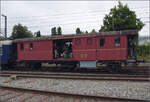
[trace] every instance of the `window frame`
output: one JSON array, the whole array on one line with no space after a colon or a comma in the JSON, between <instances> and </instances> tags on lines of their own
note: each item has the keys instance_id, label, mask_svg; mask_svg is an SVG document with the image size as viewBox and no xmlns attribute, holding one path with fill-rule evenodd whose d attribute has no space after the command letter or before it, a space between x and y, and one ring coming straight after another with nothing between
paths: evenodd
<instances>
[{"instance_id":1,"label":"window frame","mask_svg":"<svg viewBox=\"0 0 150 102\"><path fill-rule=\"evenodd\" d=\"M80 45L81 43L81 38L75 38L75 43L76 45Z\"/></svg>"},{"instance_id":2,"label":"window frame","mask_svg":"<svg viewBox=\"0 0 150 102\"><path fill-rule=\"evenodd\" d=\"M99 45L100 47L104 47L106 44L106 40L105 39L107 38L100 38L99 41ZM102 42L101 42L102 40L104 44L102 45L101 46Z\"/></svg>"},{"instance_id":3,"label":"window frame","mask_svg":"<svg viewBox=\"0 0 150 102\"><path fill-rule=\"evenodd\" d=\"M93 43L93 38L88 38L86 39L87 45L92 45Z\"/></svg>"},{"instance_id":4,"label":"window frame","mask_svg":"<svg viewBox=\"0 0 150 102\"><path fill-rule=\"evenodd\" d=\"M114 37L114 45L117 47L121 46L121 38L120 37L116 37L115 39ZM119 42L118 43L118 41L119 41Z\"/></svg>"},{"instance_id":5,"label":"window frame","mask_svg":"<svg viewBox=\"0 0 150 102\"><path fill-rule=\"evenodd\" d=\"M22 43L20 43L20 50L24 50L24 44Z\"/></svg>"},{"instance_id":6,"label":"window frame","mask_svg":"<svg viewBox=\"0 0 150 102\"><path fill-rule=\"evenodd\" d=\"M31 50L33 50L33 43L30 43L29 48Z\"/></svg>"}]
</instances>

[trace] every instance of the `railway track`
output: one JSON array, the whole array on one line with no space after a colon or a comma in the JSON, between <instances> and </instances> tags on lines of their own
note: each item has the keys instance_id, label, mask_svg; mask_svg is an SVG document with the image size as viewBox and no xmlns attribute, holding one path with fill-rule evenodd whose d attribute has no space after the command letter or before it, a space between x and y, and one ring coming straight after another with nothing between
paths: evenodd
<instances>
[{"instance_id":1,"label":"railway track","mask_svg":"<svg viewBox=\"0 0 150 102\"><path fill-rule=\"evenodd\" d=\"M77 72L79 73L65 72L45 72L33 71L35 72L27 71L22 71L24 72L20 71L0 71L0 75L3 74L21 74L36 75L57 75L72 76L85 76L100 77L150 77L150 73L149 75L138 75L124 74L106 74L92 73L81 73Z\"/></svg>"},{"instance_id":2,"label":"railway track","mask_svg":"<svg viewBox=\"0 0 150 102\"><path fill-rule=\"evenodd\" d=\"M7 86L1 86L0 84L0 101L3 102L149 102L149 100L130 99L126 98L113 97L97 96L84 95L78 94L74 94L55 92L46 91L30 89L20 88L13 87Z\"/></svg>"},{"instance_id":3,"label":"railway track","mask_svg":"<svg viewBox=\"0 0 150 102\"><path fill-rule=\"evenodd\" d=\"M64 72L79 73L86 73L101 74L110 74L110 72L106 69L110 69L103 66L99 67L97 69L93 69L81 68L83 69L79 68L76 68L76 70L72 70L69 68L58 66L48 66L46 67L45 66L41 67L39 70L39 67L37 71L37 68L31 68L33 69L29 68L22 67L18 67L11 69L6 69L2 71L26 71L31 72L29 71L35 72L33 71L38 72L61 72L66 73ZM150 68L150 66L122 66L118 73L123 74L127 74L134 75L132 74L137 75L142 75L149 74Z\"/></svg>"},{"instance_id":4,"label":"railway track","mask_svg":"<svg viewBox=\"0 0 150 102\"><path fill-rule=\"evenodd\" d=\"M33 78L43 78L58 79L66 79L81 80L102 80L117 81L150 81L150 79L149 75L130 75L114 74L95 74L83 73L85 74L81 73L46 73L42 72L44 73L36 72L17 72L13 71L13 72L6 71L2 71L1 73L0 71L0 76L4 77L8 77L12 75L16 75L18 77Z\"/></svg>"}]
</instances>

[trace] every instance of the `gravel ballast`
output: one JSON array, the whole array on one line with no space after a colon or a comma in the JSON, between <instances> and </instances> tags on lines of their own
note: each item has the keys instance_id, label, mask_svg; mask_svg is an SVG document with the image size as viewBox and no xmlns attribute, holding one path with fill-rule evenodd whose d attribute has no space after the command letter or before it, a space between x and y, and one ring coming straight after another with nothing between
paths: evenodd
<instances>
[{"instance_id":1,"label":"gravel ballast","mask_svg":"<svg viewBox=\"0 0 150 102\"><path fill-rule=\"evenodd\" d=\"M104 96L115 97L128 98L135 99L150 100L150 82L137 82L119 81L104 81L78 80L70 80L60 79L56 79L30 78L23 78L16 80L6 81L11 79L7 78L8 77L0 77L0 84L3 85L12 86L14 87L29 88L43 90L49 91L60 92L70 93L77 94L91 95L98 96Z\"/></svg>"}]
</instances>

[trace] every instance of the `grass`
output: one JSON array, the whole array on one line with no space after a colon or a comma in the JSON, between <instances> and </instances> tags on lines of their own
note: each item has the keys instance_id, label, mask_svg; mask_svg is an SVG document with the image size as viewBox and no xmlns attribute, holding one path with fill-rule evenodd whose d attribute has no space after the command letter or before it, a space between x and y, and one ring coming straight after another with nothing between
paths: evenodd
<instances>
[{"instance_id":1,"label":"grass","mask_svg":"<svg viewBox=\"0 0 150 102\"><path fill-rule=\"evenodd\" d=\"M137 55L137 59L143 59L147 62L150 62L150 55L141 56Z\"/></svg>"},{"instance_id":2,"label":"grass","mask_svg":"<svg viewBox=\"0 0 150 102\"><path fill-rule=\"evenodd\" d=\"M58 82L54 82L52 85L55 86L60 84Z\"/></svg>"}]
</instances>

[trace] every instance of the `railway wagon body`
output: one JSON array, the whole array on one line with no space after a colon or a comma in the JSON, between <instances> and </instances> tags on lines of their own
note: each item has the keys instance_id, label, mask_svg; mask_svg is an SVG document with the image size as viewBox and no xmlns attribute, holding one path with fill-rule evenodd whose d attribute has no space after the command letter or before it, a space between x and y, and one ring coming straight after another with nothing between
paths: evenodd
<instances>
[{"instance_id":1,"label":"railway wagon body","mask_svg":"<svg viewBox=\"0 0 150 102\"><path fill-rule=\"evenodd\" d=\"M12 41L10 40L6 40L4 41L0 41L0 60L2 67L6 66L10 64L12 59Z\"/></svg>"},{"instance_id":2,"label":"railway wagon body","mask_svg":"<svg viewBox=\"0 0 150 102\"><path fill-rule=\"evenodd\" d=\"M54 63L58 64L71 65L75 66L78 65L82 67L96 68L96 65L99 63L110 65L116 64L119 65L122 63L125 63L132 59L135 63L136 62L136 58L131 58L131 57L129 49L129 39L133 40L137 35L137 31L132 30L128 30L126 31L122 31L102 32L93 34L77 35L72 35L56 36L46 37L32 38L18 39L13 42L17 44L17 60L20 61L25 62L31 65L38 65L40 66L42 62Z\"/></svg>"}]
</instances>

